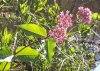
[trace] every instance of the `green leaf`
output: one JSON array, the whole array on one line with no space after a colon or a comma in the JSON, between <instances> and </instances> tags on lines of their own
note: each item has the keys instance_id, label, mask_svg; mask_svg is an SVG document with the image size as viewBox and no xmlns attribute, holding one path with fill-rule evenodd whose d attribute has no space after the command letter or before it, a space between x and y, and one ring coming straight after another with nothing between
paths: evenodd
<instances>
[{"instance_id":1,"label":"green leaf","mask_svg":"<svg viewBox=\"0 0 100 71\"><path fill-rule=\"evenodd\" d=\"M56 43L54 39L52 38L48 38L46 50L47 54L47 59L48 63L51 63L52 62L52 58L54 54L54 50L56 46Z\"/></svg>"},{"instance_id":2,"label":"green leaf","mask_svg":"<svg viewBox=\"0 0 100 71\"><path fill-rule=\"evenodd\" d=\"M60 8L59 5L57 4L59 3L55 3L55 7L59 12Z\"/></svg>"},{"instance_id":3,"label":"green leaf","mask_svg":"<svg viewBox=\"0 0 100 71\"><path fill-rule=\"evenodd\" d=\"M37 52L39 51L35 51L37 50L30 48L32 47L30 47L21 46L17 48L16 51L16 56L19 61L24 61L22 62L30 61L39 56L40 56L42 55Z\"/></svg>"},{"instance_id":4,"label":"green leaf","mask_svg":"<svg viewBox=\"0 0 100 71\"><path fill-rule=\"evenodd\" d=\"M12 39L13 39L11 34L8 34L7 28L5 28L4 31L2 38L2 46L6 47L9 46L10 42L11 44Z\"/></svg>"},{"instance_id":5,"label":"green leaf","mask_svg":"<svg viewBox=\"0 0 100 71\"><path fill-rule=\"evenodd\" d=\"M34 24L23 24L19 26L20 28L24 30L24 32L28 33L26 32L33 33L31 35L35 36L36 37L46 37L47 35L46 29L44 27Z\"/></svg>"},{"instance_id":6,"label":"green leaf","mask_svg":"<svg viewBox=\"0 0 100 71\"><path fill-rule=\"evenodd\" d=\"M12 54L10 48L1 47L3 48L1 49L0 50L0 59L6 58L7 57L11 55Z\"/></svg>"},{"instance_id":7,"label":"green leaf","mask_svg":"<svg viewBox=\"0 0 100 71\"><path fill-rule=\"evenodd\" d=\"M29 9L29 7L28 6L24 4L20 4L21 11L23 15L26 15L28 13Z\"/></svg>"},{"instance_id":8,"label":"green leaf","mask_svg":"<svg viewBox=\"0 0 100 71\"><path fill-rule=\"evenodd\" d=\"M47 0L38 0L36 3L35 1L36 5L35 3L36 8L36 12L42 11L47 2Z\"/></svg>"},{"instance_id":9,"label":"green leaf","mask_svg":"<svg viewBox=\"0 0 100 71\"><path fill-rule=\"evenodd\" d=\"M98 15L98 13L93 13L92 15L93 19L97 19Z\"/></svg>"},{"instance_id":10,"label":"green leaf","mask_svg":"<svg viewBox=\"0 0 100 71\"><path fill-rule=\"evenodd\" d=\"M48 13L49 13L53 16L57 13L52 9L54 8L50 7L48 11Z\"/></svg>"},{"instance_id":11,"label":"green leaf","mask_svg":"<svg viewBox=\"0 0 100 71\"><path fill-rule=\"evenodd\" d=\"M82 39L83 38L86 38L87 34L90 33L90 26L86 24L78 24L78 30L81 34Z\"/></svg>"},{"instance_id":12,"label":"green leaf","mask_svg":"<svg viewBox=\"0 0 100 71\"><path fill-rule=\"evenodd\" d=\"M85 24L78 24L78 30L80 31L82 31L80 30L85 31L90 29L90 26Z\"/></svg>"},{"instance_id":13,"label":"green leaf","mask_svg":"<svg viewBox=\"0 0 100 71\"><path fill-rule=\"evenodd\" d=\"M11 63L9 62L1 62L0 65L0 71L8 71L10 69L11 65Z\"/></svg>"},{"instance_id":14,"label":"green leaf","mask_svg":"<svg viewBox=\"0 0 100 71\"><path fill-rule=\"evenodd\" d=\"M71 46L70 50L73 54L75 51L76 50L72 47Z\"/></svg>"},{"instance_id":15,"label":"green leaf","mask_svg":"<svg viewBox=\"0 0 100 71\"><path fill-rule=\"evenodd\" d=\"M98 16L98 20L100 20L100 13Z\"/></svg>"},{"instance_id":16,"label":"green leaf","mask_svg":"<svg viewBox=\"0 0 100 71\"><path fill-rule=\"evenodd\" d=\"M47 2L47 0L43 0L41 1L44 6L45 6L45 5Z\"/></svg>"},{"instance_id":17,"label":"green leaf","mask_svg":"<svg viewBox=\"0 0 100 71\"><path fill-rule=\"evenodd\" d=\"M29 15L26 22L29 23L30 23L31 19L31 16Z\"/></svg>"},{"instance_id":18,"label":"green leaf","mask_svg":"<svg viewBox=\"0 0 100 71\"><path fill-rule=\"evenodd\" d=\"M28 0L26 0L24 3L20 4L20 8L23 15L26 15L29 11L29 6L27 6L27 4Z\"/></svg>"},{"instance_id":19,"label":"green leaf","mask_svg":"<svg viewBox=\"0 0 100 71\"><path fill-rule=\"evenodd\" d=\"M43 7L38 7L36 11L37 12L44 10L43 9Z\"/></svg>"}]
</instances>

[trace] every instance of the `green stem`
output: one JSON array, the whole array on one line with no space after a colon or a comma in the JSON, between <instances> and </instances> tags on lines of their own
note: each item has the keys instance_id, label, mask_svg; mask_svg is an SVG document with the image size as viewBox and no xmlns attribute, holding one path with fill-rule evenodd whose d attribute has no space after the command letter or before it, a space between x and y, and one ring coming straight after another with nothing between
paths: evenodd
<instances>
[{"instance_id":1,"label":"green stem","mask_svg":"<svg viewBox=\"0 0 100 71\"><path fill-rule=\"evenodd\" d=\"M61 71L61 67L62 68L64 61L68 58L66 58L62 61L59 71Z\"/></svg>"}]
</instances>

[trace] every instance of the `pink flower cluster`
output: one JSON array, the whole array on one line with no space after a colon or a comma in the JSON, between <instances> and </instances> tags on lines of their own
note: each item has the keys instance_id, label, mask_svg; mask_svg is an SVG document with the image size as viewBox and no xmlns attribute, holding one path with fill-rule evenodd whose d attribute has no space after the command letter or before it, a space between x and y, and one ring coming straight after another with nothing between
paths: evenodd
<instances>
[{"instance_id":1,"label":"pink flower cluster","mask_svg":"<svg viewBox=\"0 0 100 71\"><path fill-rule=\"evenodd\" d=\"M49 36L54 38L55 39L57 44L61 44L67 37L66 35L67 29L73 25L72 17L72 13L71 15L70 13L67 9L66 13L62 12L64 11L60 12L61 13L57 16L58 22L58 23L54 29L49 31ZM79 7L78 10L77 15L77 19L80 21L78 22L85 23L90 23L92 18L92 13L89 8Z\"/></svg>"},{"instance_id":2,"label":"pink flower cluster","mask_svg":"<svg viewBox=\"0 0 100 71\"><path fill-rule=\"evenodd\" d=\"M57 16L58 20L58 25L67 29L68 27L72 26L72 14L69 14L71 13L67 10L65 14L64 13L63 11Z\"/></svg>"},{"instance_id":3,"label":"pink flower cluster","mask_svg":"<svg viewBox=\"0 0 100 71\"><path fill-rule=\"evenodd\" d=\"M54 29L49 31L49 35L55 39L57 44L61 44L63 41L64 40L66 39L66 30L62 27L56 26Z\"/></svg>"},{"instance_id":4,"label":"pink flower cluster","mask_svg":"<svg viewBox=\"0 0 100 71\"><path fill-rule=\"evenodd\" d=\"M72 26L72 18L71 20L72 16L69 12L70 11L66 11L65 15L64 12L62 12L57 16L58 20L58 24L57 25L54 29L49 31L50 38L51 37L53 37L56 41L57 44L60 44L67 38L66 33L68 28Z\"/></svg>"},{"instance_id":5,"label":"pink flower cluster","mask_svg":"<svg viewBox=\"0 0 100 71\"><path fill-rule=\"evenodd\" d=\"M92 18L92 13L89 8L79 7L78 10L77 15L77 19L80 21L78 22L86 23L90 23Z\"/></svg>"}]
</instances>

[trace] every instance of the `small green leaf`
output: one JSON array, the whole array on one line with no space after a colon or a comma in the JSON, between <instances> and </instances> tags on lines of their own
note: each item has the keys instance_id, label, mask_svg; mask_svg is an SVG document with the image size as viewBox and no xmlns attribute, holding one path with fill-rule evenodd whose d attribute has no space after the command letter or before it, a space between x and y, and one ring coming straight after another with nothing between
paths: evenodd
<instances>
[{"instance_id":1,"label":"small green leaf","mask_svg":"<svg viewBox=\"0 0 100 71\"><path fill-rule=\"evenodd\" d=\"M37 12L44 10L43 9L43 7L38 7L36 11Z\"/></svg>"},{"instance_id":2,"label":"small green leaf","mask_svg":"<svg viewBox=\"0 0 100 71\"><path fill-rule=\"evenodd\" d=\"M31 19L31 16L29 15L26 22L29 23L30 23Z\"/></svg>"},{"instance_id":3,"label":"small green leaf","mask_svg":"<svg viewBox=\"0 0 100 71\"><path fill-rule=\"evenodd\" d=\"M19 26L20 28L24 30L24 32L25 32L28 33L26 32L32 33L33 36L38 37L46 37L47 35L46 29L44 27L34 24L23 24Z\"/></svg>"},{"instance_id":4,"label":"small green leaf","mask_svg":"<svg viewBox=\"0 0 100 71\"><path fill-rule=\"evenodd\" d=\"M16 56L19 61L24 61L22 62L30 61L37 57L37 56L41 56L42 55L37 52L39 51L35 51L37 50L30 48L32 47L29 47L21 46L17 48L16 51Z\"/></svg>"},{"instance_id":5,"label":"small green leaf","mask_svg":"<svg viewBox=\"0 0 100 71\"><path fill-rule=\"evenodd\" d=\"M52 62L52 58L54 54L54 50L56 46L56 43L54 39L53 38L49 38L48 37L46 50L47 54L47 59L48 63L51 63Z\"/></svg>"},{"instance_id":6,"label":"small green leaf","mask_svg":"<svg viewBox=\"0 0 100 71\"><path fill-rule=\"evenodd\" d=\"M90 26L85 24L78 24L78 30L85 30L83 31L90 29Z\"/></svg>"},{"instance_id":7,"label":"small green leaf","mask_svg":"<svg viewBox=\"0 0 100 71\"><path fill-rule=\"evenodd\" d=\"M12 39L13 39L11 34L8 34L7 28L5 28L2 38L2 46L6 47L11 43Z\"/></svg>"},{"instance_id":8,"label":"small green leaf","mask_svg":"<svg viewBox=\"0 0 100 71\"><path fill-rule=\"evenodd\" d=\"M20 8L23 15L26 15L29 11L29 6L27 6L27 4L28 0L27 0L22 4L20 4Z\"/></svg>"},{"instance_id":9,"label":"small green leaf","mask_svg":"<svg viewBox=\"0 0 100 71\"><path fill-rule=\"evenodd\" d=\"M58 4L59 3L55 3L55 8L58 10L60 10L60 8Z\"/></svg>"},{"instance_id":10,"label":"small green leaf","mask_svg":"<svg viewBox=\"0 0 100 71\"><path fill-rule=\"evenodd\" d=\"M92 15L93 19L97 19L98 15L98 13L93 13Z\"/></svg>"},{"instance_id":11,"label":"small green leaf","mask_svg":"<svg viewBox=\"0 0 100 71\"><path fill-rule=\"evenodd\" d=\"M44 5L44 7L47 2L47 0L42 0L41 3L42 1L42 5Z\"/></svg>"},{"instance_id":12,"label":"small green leaf","mask_svg":"<svg viewBox=\"0 0 100 71\"><path fill-rule=\"evenodd\" d=\"M72 47L71 46L70 50L73 54L75 51L76 50Z\"/></svg>"},{"instance_id":13,"label":"small green leaf","mask_svg":"<svg viewBox=\"0 0 100 71\"><path fill-rule=\"evenodd\" d=\"M23 8L25 9L22 10L22 14L26 14L29 10L29 7L27 6Z\"/></svg>"},{"instance_id":14,"label":"small green leaf","mask_svg":"<svg viewBox=\"0 0 100 71\"><path fill-rule=\"evenodd\" d=\"M78 31L80 31L81 35L81 37L86 38L87 34L90 33L90 26L86 24L78 24Z\"/></svg>"},{"instance_id":15,"label":"small green leaf","mask_svg":"<svg viewBox=\"0 0 100 71\"><path fill-rule=\"evenodd\" d=\"M50 8L49 8L48 12L53 16L56 14L52 7Z\"/></svg>"},{"instance_id":16,"label":"small green leaf","mask_svg":"<svg viewBox=\"0 0 100 71\"><path fill-rule=\"evenodd\" d=\"M11 65L11 63L9 62L1 62L0 65L0 71L8 71L10 69Z\"/></svg>"},{"instance_id":17,"label":"small green leaf","mask_svg":"<svg viewBox=\"0 0 100 71\"><path fill-rule=\"evenodd\" d=\"M98 16L98 20L100 20L100 13Z\"/></svg>"}]
</instances>

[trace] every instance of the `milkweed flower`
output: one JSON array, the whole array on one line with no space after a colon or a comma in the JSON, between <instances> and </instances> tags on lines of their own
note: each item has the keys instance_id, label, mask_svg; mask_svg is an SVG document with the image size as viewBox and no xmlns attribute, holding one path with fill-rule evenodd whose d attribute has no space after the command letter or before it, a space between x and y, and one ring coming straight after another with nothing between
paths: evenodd
<instances>
[{"instance_id":1,"label":"milkweed flower","mask_svg":"<svg viewBox=\"0 0 100 71\"><path fill-rule=\"evenodd\" d=\"M65 28L66 30L67 28L72 26L72 14L69 14L71 13L67 10L65 14L63 11L61 12L60 13L57 17L58 21L58 25Z\"/></svg>"},{"instance_id":2,"label":"milkweed flower","mask_svg":"<svg viewBox=\"0 0 100 71\"><path fill-rule=\"evenodd\" d=\"M77 17L78 21L82 23L90 23L92 19L92 13L90 9L88 8L80 7L78 8Z\"/></svg>"},{"instance_id":3,"label":"milkweed flower","mask_svg":"<svg viewBox=\"0 0 100 71\"><path fill-rule=\"evenodd\" d=\"M73 25L72 20L72 14L69 14L71 13L67 10L65 14L63 11L61 12L60 13L57 17L58 21L58 23L56 27L52 30L49 31L49 36L54 38L55 39L57 44L61 44L64 40L66 40L67 37L66 34L67 29Z\"/></svg>"},{"instance_id":4,"label":"milkweed flower","mask_svg":"<svg viewBox=\"0 0 100 71\"><path fill-rule=\"evenodd\" d=\"M49 36L54 38L55 39L57 44L61 44L66 38L66 30L64 28L57 25L54 29L49 31Z\"/></svg>"}]
</instances>

